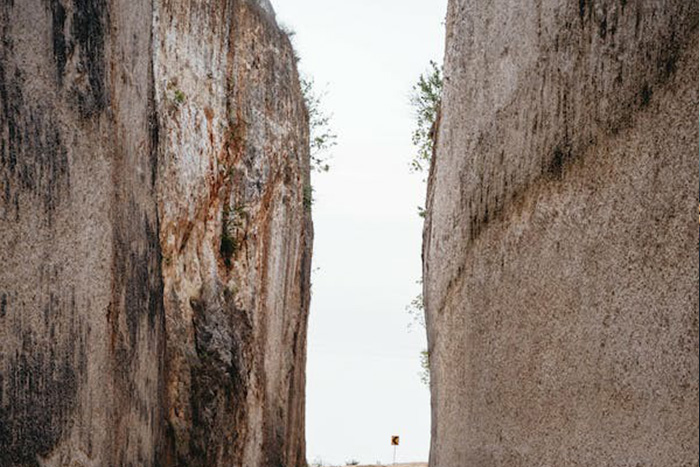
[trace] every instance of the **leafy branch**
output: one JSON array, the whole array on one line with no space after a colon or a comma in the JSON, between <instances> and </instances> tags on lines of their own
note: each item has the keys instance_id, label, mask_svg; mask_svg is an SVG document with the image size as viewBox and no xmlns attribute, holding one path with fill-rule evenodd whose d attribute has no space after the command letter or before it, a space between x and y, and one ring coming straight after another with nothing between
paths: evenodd
<instances>
[{"instance_id":1,"label":"leafy branch","mask_svg":"<svg viewBox=\"0 0 700 467\"><path fill-rule=\"evenodd\" d=\"M313 79L307 78L301 78L301 89L308 112L309 116L310 142L310 154L311 170L318 172L327 172L330 167L328 163L329 158L328 151L337 144L337 135L331 125L332 116L323 109L322 100L325 94L318 94L314 88L315 85Z\"/></svg>"},{"instance_id":2,"label":"leafy branch","mask_svg":"<svg viewBox=\"0 0 700 467\"><path fill-rule=\"evenodd\" d=\"M412 141L418 150L410 162L411 172L424 172L430 165L434 147L436 127L441 101L443 82L443 75L442 70L435 61L430 61L430 69L421 75L417 83L413 86L410 101L416 117L416 126L412 135Z\"/></svg>"},{"instance_id":3,"label":"leafy branch","mask_svg":"<svg viewBox=\"0 0 700 467\"><path fill-rule=\"evenodd\" d=\"M406 308L406 309L413 319L413 323L409 324L409 328L413 324L418 324L424 331L426 327L424 304L422 292L416 296ZM419 376L422 383L429 386L430 378L430 374L429 353L427 349L425 349L420 352L420 361L421 369ZM422 283L422 280L417 282Z\"/></svg>"}]
</instances>

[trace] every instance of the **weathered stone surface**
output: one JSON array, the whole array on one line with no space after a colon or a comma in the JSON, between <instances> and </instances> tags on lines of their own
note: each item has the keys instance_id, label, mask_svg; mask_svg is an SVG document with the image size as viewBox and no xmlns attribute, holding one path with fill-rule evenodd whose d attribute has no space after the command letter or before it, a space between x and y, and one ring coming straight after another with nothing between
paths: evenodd
<instances>
[{"instance_id":1,"label":"weathered stone surface","mask_svg":"<svg viewBox=\"0 0 700 467\"><path fill-rule=\"evenodd\" d=\"M638 466L698 465L698 240L696 228L698 124L698 3L681 1L499 1L451 0L448 11L444 95L435 157L429 180L428 212L424 236L424 284L430 352L433 419L431 466L629 465Z\"/></svg>"},{"instance_id":2,"label":"weathered stone surface","mask_svg":"<svg viewBox=\"0 0 700 467\"><path fill-rule=\"evenodd\" d=\"M150 66L150 6L141 3L77 1L29 1L1 3L0 10L0 180L0 294L4 306L0 320L0 465L36 465L41 458L49 465L134 465L154 459L151 450L162 426L159 382L162 378L163 315L158 228L153 178L156 169L155 144L149 120L154 102L149 98Z\"/></svg>"},{"instance_id":3,"label":"weathered stone surface","mask_svg":"<svg viewBox=\"0 0 700 467\"><path fill-rule=\"evenodd\" d=\"M166 393L169 427L169 449L180 463L191 465L304 465L304 375L312 232L308 210L303 205L304 187L309 184L307 117L299 87L293 51L285 34L278 29L270 12L251 2L218 3L207 6L175 1L156 5L154 66L161 146L158 183L166 320L168 335Z\"/></svg>"},{"instance_id":4,"label":"weathered stone surface","mask_svg":"<svg viewBox=\"0 0 700 467\"><path fill-rule=\"evenodd\" d=\"M0 14L0 465L304 465L304 373L312 226L302 195L308 183L308 126L290 42L277 27L268 1L217 2L96 0L3 1Z\"/></svg>"}]
</instances>

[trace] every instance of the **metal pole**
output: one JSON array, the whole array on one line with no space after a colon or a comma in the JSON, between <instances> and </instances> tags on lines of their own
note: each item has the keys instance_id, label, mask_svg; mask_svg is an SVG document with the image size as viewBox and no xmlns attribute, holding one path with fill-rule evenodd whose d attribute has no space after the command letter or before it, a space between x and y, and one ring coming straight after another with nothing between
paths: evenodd
<instances>
[{"instance_id":1,"label":"metal pole","mask_svg":"<svg viewBox=\"0 0 700 467\"><path fill-rule=\"evenodd\" d=\"M396 463L396 453L397 447L398 446L394 445L393 462L394 466Z\"/></svg>"}]
</instances>

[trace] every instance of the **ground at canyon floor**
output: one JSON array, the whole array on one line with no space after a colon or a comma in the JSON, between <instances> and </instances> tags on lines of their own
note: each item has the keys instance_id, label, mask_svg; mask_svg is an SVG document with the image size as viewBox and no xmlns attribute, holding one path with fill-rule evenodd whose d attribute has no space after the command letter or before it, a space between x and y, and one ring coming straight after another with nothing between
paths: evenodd
<instances>
[{"instance_id":1,"label":"ground at canyon floor","mask_svg":"<svg viewBox=\"0 0 700 467\"><path fill-rule=\"evenodd\" d=\"M366 464L355 466L358 467L428 467L428 463L424 463L418 462L420 463L400 463L394 464L390 463L386 464ZM337 467L343 467L342 465Z\"/></svg>"}]
</instances>

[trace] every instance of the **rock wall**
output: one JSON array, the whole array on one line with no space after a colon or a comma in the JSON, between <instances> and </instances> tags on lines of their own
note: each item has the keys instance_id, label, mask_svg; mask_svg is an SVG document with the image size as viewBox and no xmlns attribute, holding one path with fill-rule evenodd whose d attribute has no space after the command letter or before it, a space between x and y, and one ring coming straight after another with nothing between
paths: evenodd
<instances>
[{"instance_id":1,"label":"rock wall","mask_svg":"<svg viewBox=\"0 0 700 467\"><path fill-rule=\"evenodd\" d=\"M0 4L0 465L82 465L304 465L304 374L312 227L304 192L309 183L308 122L289 39L278 29L268 1L240 0L221 2L94 0L9 1Z\"/></svg>"},{"instance_id":2,"label":"rock wall","mask_svg":"<svg viewBox=\"0 0 700 467\"><path fill-rule=\"evenodd\" d=\"M424 292L429 340L433 423L431 466L630 465L637 466L698 465L698 234L695 222L698 182L698 4L692 1L510 1L450 0L448 9L443 104L429 184L424 242Z\"/></svg>"},{"instance_id":3,"label":"rock wall","mask_svg":"<svg viewBox=\"0 0 700 467\"><path fill-rule=\"evenodd\" d=\"M183 465L305 466L304 421L305 357L312 233L308 204L303 199L309 185L308 121L299 86L293 51L285 34L278 29L270 12L253 2L211 3L173 1L155 5L154 73L160 137L160 159L158 183L166 326L168 333L166 391L169 449Z\"/></svg>"}]
</instances>

